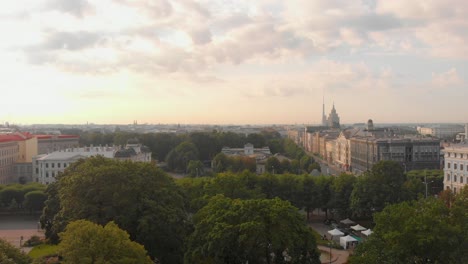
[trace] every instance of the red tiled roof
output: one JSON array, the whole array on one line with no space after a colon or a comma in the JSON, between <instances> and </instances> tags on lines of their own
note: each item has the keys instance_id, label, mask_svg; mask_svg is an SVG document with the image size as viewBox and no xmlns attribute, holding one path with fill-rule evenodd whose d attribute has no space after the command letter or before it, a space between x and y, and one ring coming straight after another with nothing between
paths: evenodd
<instances>
[{"instance_id":1,"label":"red tiled roof","mask_svg":"<svg viewBox=\"0 0 468 264\"><path fill-rule=\"evenodd\" d=\"M27 132L15 132L17 133L5 134L0 134L0 142L5 142L18 141L22 141L33 138L35 136Z\"/></svg>"},{"instance_id":2,"label":"red tiled roof","mask_svg":"<svg viewBox=\"0 0 468 264\"><path fill-rule=\"evenodd\" d=\"M39 139L43 139L60 138L79 138L79 136L77 135L49 135L45 134L47 135L33 135Z\"/></svg>"}]
</instances>

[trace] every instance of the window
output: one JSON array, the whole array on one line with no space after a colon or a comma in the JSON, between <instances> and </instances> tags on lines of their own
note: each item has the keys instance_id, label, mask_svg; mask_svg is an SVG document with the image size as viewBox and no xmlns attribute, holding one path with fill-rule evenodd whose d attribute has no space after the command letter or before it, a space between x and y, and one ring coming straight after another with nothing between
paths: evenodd
<instances>
[{"instance_id":1,"label":"window","mask_svg":"<svg viewBox=\"0 0 468 264\"><path fill-rule=\"evenodd\" d=\"M451 153L448 153L448 157L452 156L451 155Z\"/></svg>"},{"instance_id":2,"label":"window","mask_svg":"<svg viewBox=\"0 0 468 264\"><path fill-rule=\"evenodd\" d=\"M51 166L53 169L55 167L55 163L52 163Z\"/></svg>"},{"instance_id":3,"label":"window","mask_svg":"<svg viewBox=\"0 0 468 264\"><path fill-rule=\"evenodd\" d=\"M464 179L463 180L463 176L460 176L460 183L463 183Z\"/></svg>"},{"instance_id":4,"label":"window","mask_svg":"<svg viewBox=\"0 0 468 264\"><path fill-rule=\"evenodd\" d=\"M460 158L463 159L464 155L465 154L460 154Z\"/></svg>"},{"instance_id":5,"label":"window","mask_svg":"<svg viewBox=\"0 0 468 264\"><path fill-rule=\"evenodd\" d=\"M57 167L60 168L61 167L61 163L57 163Z\"/></svg>"},{"instance_id":6,"label":"window","mask_svg":"<svg viewBox=\"0 0 468 264\"><path fill-rule=\"evenodd\" d=\"M454 187L453 190L454 194L458 193L457 192L456 187Z\"/></svg>"},{"instance_id":7,"label":"window","mask_svg":"<svg viewBox=\"0 0 468 264\"><path fill-rule=\"evenodd\" d=\"M447 174L447 181L450 181L450 174Z\"/></svg>"},{"instance_id":8,"label":"window","mask_svg":"<svg viewBox=\"0 0 468 264\"><path fill-rule=\"evenodd\" d=\"M457 175L454 175L453 180L455 182L457 182Z\"/></svg>"},{"instance_id":9,"label":"window","mask_svg":"<svg viewBox=\"0 0 468 264\"><path fill-rule=\"evenodd\" d=\"M48 168L48 163L46 163L46 168Z\"/></svg>"},{"instance_id":10,"label":"window","mask_svg":"<svg viewBox=\"0 0 468 264\"><path fill-rule=\"evenodd\" d=\"M457 164L455 162L454 164L454 168L456 171L457 168Z\"/></svg>"},{"instance_id":11,"label":"window","mask_svg":"<svg viewBox=\"0 0 468 264\"><path fill-rule=\"evenodd\" d=\"M451 165L448 161L447 164L447 168L449 168L450 170L451 166Z\"/></svg>"},{"instance_id":12,"label":"window","mask_svg":"<svg viewBox=\"0 0 468 264\"><path fill-rule=\"evenodd\" d=\"M463 171L464 167L464 165L462 164L460 164L460 170Z\"/></svg>"},{"instance_id":13,"label":"window","mask_svg":"<svg viewBox=\"0 0 468 264\"><path fill-rule=\"evenodd\" d=\"M65 164L64 162L64 168L68 167L67 166L66 162Z\"/></svg>"},{"instance_id":14,"label":"window","mask_svg":"<svg viewBox=\"0 0 468 264\"><path fill-rule=\"evenodd\" d=\"M454 153L454 157L457 158L457 153Z\"/></svg>"},{"instance_id":15,"label":"window","mask_svg":"<svg viewBox=\"0 0 468 264\"><path fill-rule=\"evenodd\" d=\"M46 173L46 177L49 177L49 173L47 171Z\"/></svg>"}]
</instances>

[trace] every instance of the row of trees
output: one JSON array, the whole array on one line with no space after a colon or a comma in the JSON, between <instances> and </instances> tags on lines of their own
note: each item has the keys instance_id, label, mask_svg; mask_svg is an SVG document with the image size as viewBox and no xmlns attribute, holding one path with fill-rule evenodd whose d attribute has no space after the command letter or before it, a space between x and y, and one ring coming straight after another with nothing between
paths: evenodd
<instances>
[{"instance_id":1,"label":"row of trees","mask_svg":"<svg viewBox=\"0 0 468 264\"><path fill-rule=\"evenodd\" d=\"M172 171L184 172L188 172L188 165L190 161L206 161L214 159L221 151L222 147L238 148L243 147L246 143L250 143L257 147L268 146L273 154L280 153L294 160L289 164L282 164L283 166L274 170L279 173L284 172L299 173L300 170L309 172L315 168L319 168L318 163L311 167L307 160L301 160L308 155L291 140L282 138L280 134L273 130L265 130L258 133L248 135L229 132L196 132L184 134L166 133L150 133L144 134L125 132L118 132L105 134L98 132L79 132L80 138L80 144L85 145L124 145L128 139L136 138L143 144L149 147L153 154L153 158L162 161L166 161L168 169ZM237 172L245 169L255 171L251 161L244 159L231 159L223 166L216 171L219 172L230 170Z\"/></svg>"},{"instance_id":2,"label":"row of trees","mask_svg":"<svg viewBox=\"0 0 468 264\"><path fill-rule=\"evenodd\" d=\"M424 185L420 180L412 178L408 179L398 163L386 161L376 164L371 171L358 178L353 175L343 174L337 177L322 176L316 177L305 174L297 175L288 173L279 175L268 174L258 175L246 171L242 173L221 173L212 178L207 177L198 179L186 178L178 180L178 184L185 190L191 202L191 209L194 213L206 204L208 198L220 194L232 198L250 199L257 198L272 198L277 197L289 201L298 208L303 208L308 212L316 208L320 208L327 212L332 212L332 216L343 217L357 216L370 218L374 212L380 211L387 205L415 199L420 195L424 195Z\"/></svg>"},{"instance_id":3,"label":"row of trees","mask_svg":"<svg viewBox=\"0 0 468 264\"><path fill-rule=\"evenodd\" d=\"M168 154L182 142L189 142L195 145L199 154L199 159L204 160L211 160L214 156L220 152L221 148L225 146L232 147L243 147L246 143L250 143L258 147L269 146L273 153L283 153L284 150L280 134L273 130L265 130L261 132L247 135L230 132L220 132L216 131L208 132L195 132L183 134L167 133L144 133L146 134L127 132L119 132L109 133L93 132L71 131L70 132L78 133L80 137L80 145L113 145L125 145L128 139L136 138L143 144L147 146L151 149L154 158L160 161L165 160Z\"/></svg>"},{"instance_id":4,"label":"row of trees","mask_svg":"<svg viewBox=\"0 0 468 264\"><path fill-rule=\"evenodd\" d=\"M4 209L14 210L23 209L31 211L36 211L40 210L44 207L44 203L47 198L45 191L45 186L41 184L35 183L31 183L23 185L19 184L7 185L0 185L0 207Z\"/></svg>"},{"instance_id":5,"label":"row of trees","mask_svg":"<svg viewBox=\"0 0 468 264\"><path fill-rule=\"evenodd\" d=\"M199 194L200 206L195 210L191 190L186 189L183 184L176 184L173 179L151 164L114 161L100 157L95 157L85 160L81 160L69 167L66 172L58 177L56 182L47 186L48 199L40 222L46 230L46 236L51 241L57 243L65 238L61 234L70 223L82 219L104 226L113 221L120 228L128 232L130 239L144 246L150 256L164 263L195 263L199 260L204 263L281 263L319 263L314 239L297 209L290 202L277 199L271 200L272 196L255 195L256 191L247 186L232 186L231 192L248 192L241 198L231 200L230 196ZM81 230L79 233L92 235L93 231ZM195 181L206 179L216 180L217 178L191 178ZM256 174L246 172L242 175L250 177ZM237 178L236 174L224 177Z\"/></svg>"}]
</instances>

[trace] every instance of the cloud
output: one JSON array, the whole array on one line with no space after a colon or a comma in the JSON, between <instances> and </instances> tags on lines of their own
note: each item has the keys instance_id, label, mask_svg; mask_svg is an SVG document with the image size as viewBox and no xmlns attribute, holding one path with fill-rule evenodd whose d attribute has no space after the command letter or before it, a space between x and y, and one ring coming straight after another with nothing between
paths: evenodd
<instances>
[{"instance_id":1,"label":"cloud","mask_svg":"<svg viewBox=\"0 0 468 264\"><path fill-rule=\"evenodd\" d=\"M45 8L48 9L52 9L60 11L66 13L68 13L77 17L81 18L85 15L93 12L94 10L92 6L88 1L89 0L51 0L46 4Z\"/></svg>"},{"instance_id":2,"label":"cloud","mask_svg":"<svg viewBox=\"0 0 468 264\"><path fill-rule=\"evenodd\" d=\"M459 76L458 71L454 68L452 68L448 70L448 71L440 73L432 73L432 79L431 81L432 85L438 88L448 89L449 88L459 87L463 85L464 85L464 80Z\"/></svg>"}]
</instances>

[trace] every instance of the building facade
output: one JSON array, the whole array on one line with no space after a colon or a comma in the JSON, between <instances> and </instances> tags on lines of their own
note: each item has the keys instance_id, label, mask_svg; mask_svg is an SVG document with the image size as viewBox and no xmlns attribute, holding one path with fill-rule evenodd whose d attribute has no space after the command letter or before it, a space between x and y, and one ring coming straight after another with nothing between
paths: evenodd
<instances>
[{"instance_id":1,"label":"building facade","mask_svg":"<svg viewBox=\"0 0 468 264\"><path fill-rule=\"evenodd\" d=\"M403 167L405 171L421 169L440 169L440 141L435 139L421 138L381 138L356 136L350 139L351 155L351 168L354 173L361 173L370 170L375 163L386 160L399 162Z\"/></svg>"},{"instance_id":2,"label":"building facade","mask_svg":"<svg viewBox=\"0 0 468 264\"><path fill-rule=\"evenodd\" d=\"M456 193L462 189L467 184L468 176L468 145L464 144L460 144L458 145L453 145L444 149L444 189L448 189Z\"/></svg>"},{"instance_id":3,"label":"building facade","mask_svg":"<svg viewBox=\"0 0 468 264\"><path fill-rule=\"evenodd\" d=\"M417 128L417 131L422 135L428 135L440 138L450 138L455 137L456 134L465 132L465 127L461 125L440 125L436 126L428 127L421 126Z\"/></svg>"},{"instance_id":4,"label":"building facade","mask_svg":"<svg viewBox=\"0 0 468 264\"><path fill-rule=\"evenodd\" d=\"M151 153L147 147L139 144L129 144L126 148L116 147L110 147L106 146L63 149L47 154L42 154L34 157L32 163L33 181L44 184L48 184L54 182L59 173L64 172L67 167L78 160L88 158L94 156L102 156L106 158L115 159L124 161L126 160L138 162L151 162Z\"/></svg>"},{"instance_id":5,"label":"building facade","mask_svg":"<svg viewBox=\"0 0 468 264\"><path fill-rule=\"evenodd\" d=\"M38 150L38 154L45 154L61 150L73 148L77 148L79 145L79 136L75 135L36 135L38 141L37 146Z\"/></svg>"}]
</instances>

